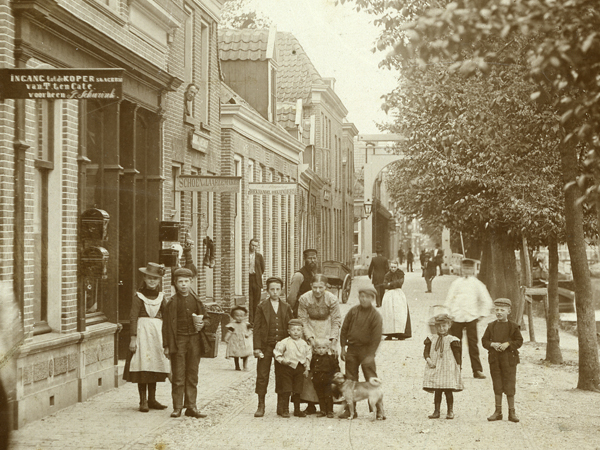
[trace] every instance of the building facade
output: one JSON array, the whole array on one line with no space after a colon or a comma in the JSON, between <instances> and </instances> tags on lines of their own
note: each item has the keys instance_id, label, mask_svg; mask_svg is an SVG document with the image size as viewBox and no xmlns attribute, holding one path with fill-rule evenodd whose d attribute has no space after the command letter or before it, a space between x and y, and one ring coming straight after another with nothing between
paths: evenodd
<instances>
[{"instance_id":1,"label":"building facade","mask_svg":"<svg viewBox=\"0 0 600 450\"><path fill-rule=\"evenodd\" d=\"M138 270L149 261L158 261L160 249L171 244L159 241L159 222L172 220L182 223L196 240L213 232L216 240L221 232L218 221L221 199L211 193L193 194L174 190L175 178L181 174L220 174L219 75L217 50L217 25L221 3L215 0L55 0L1 1L0 19L5 43L0 52L3 68L54 69L122 69L122 99L44 100L7 99L1 103L0 136L4 150L0 156L0 209L2 219L0 277L14 284L15 299L21 312L24 339L15 357L14 376L6 383L14 413L13 426L19 426L118 385L118 359L125 357L131 299L142 279ZM202 298L217 297L221 284L221 263L199 272L198 291ZM109 219L105 235L90 233L85 218L94 216ZM105 272L89 270L106 256ZM196 245L195 257L202 254L202 246Z\"/></svg>"}]
</instances>

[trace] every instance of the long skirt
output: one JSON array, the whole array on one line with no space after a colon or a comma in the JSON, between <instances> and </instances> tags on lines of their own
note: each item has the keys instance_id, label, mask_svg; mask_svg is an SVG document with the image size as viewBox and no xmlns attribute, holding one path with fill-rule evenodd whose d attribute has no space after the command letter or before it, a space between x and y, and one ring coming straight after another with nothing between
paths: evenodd
<instances>
[{"instance_id":1,"label":"long skirt","mask_svg":"<svg viewBox=\"0 0 600 450\"><path fill-rule=\"evenodd\" d=\"M384 296L381 311L383 320L382 333L383 335L396 337L400 339L410 338L412 335L409 310L405 295L401 289L398 288L387 291Z\"/></svg>"},{"instance_id":2,"label":"long skirt","mask_svg":"<svg viewBox=\"0 0 600 450\"><path fill-rule=\"evenodd\" d=\"M131 354L126 362L123 378L124 380L136 383L152 383L165 381L170 372L170 362L164 354L162 338L162 320L157 318L141 317L138 320L138 326L136 339L137 349L135 353Z\"/></svg>"}]
</instances>

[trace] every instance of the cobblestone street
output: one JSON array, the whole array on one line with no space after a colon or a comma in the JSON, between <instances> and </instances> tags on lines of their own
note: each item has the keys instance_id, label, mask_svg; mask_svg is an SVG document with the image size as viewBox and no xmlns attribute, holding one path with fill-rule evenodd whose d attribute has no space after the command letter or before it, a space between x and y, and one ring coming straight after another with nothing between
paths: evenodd
<instances>
[{"instance_id":1,"label":"cobblestone street","mask_svg":"<svg viewBox=\"0 0 600 450\"><path fill-rule=\"evenodd\" d=\"M254 390L254 361L247 372L234 372L232 362L225 360L223 346L218 359L201 361L200 409L208 414L208 419L169 419L169 410L144 414L137 412L137 392L134 385L128 384L29 425L14 433L14 449L76 448L81 449L223 449L276 449L287 448L304 449L461 448L524 448L528 449L569 448L599 448L600 432L598 425L597 394L575 390L577 379L577 339L571 335L561 332L561 345L566 363L558 368L543 365L546 345L529 342L527 330L523 332L525 340L518 369L516 405L521 422L516 424L507 421L488 423L486 417L493 412L493 394L486 355L482 348L482 362L488 379L476 380L472 376L466 345L463 350L463 369L464 391L455 395L455 420L428 420L433 408L433 396L422 390L423 341L427 333L427 317L431 306L442 303L454 275L434 278L433 294L425 294L425 284L419 271L407 274L404 289L409 302L413 329L413 338L406 341L382 341L377 357L378 373L384 384L387 421L373 421L365 402L358 403L359 418L353 421L315 417L282 419L275 415L276 400L271 383L265 418L252 417L257 405ZM341 306L343 314L357 302L356 288L368 282L367 277L356 277L349 303ZM169 404L169 383L159 387L159 401ZM536 318L536 338L545 342L544 321ZM486 324L480 322L480 338Z\"/></svg>"}]
</instances>

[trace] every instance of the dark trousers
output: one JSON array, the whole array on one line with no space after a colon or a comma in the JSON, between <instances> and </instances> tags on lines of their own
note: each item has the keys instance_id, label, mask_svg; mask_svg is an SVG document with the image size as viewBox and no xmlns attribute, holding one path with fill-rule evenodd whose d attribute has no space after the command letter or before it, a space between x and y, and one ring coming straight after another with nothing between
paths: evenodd
<instances>
[{"instance_id":1,"label":"dark trousers","mask_svg":"<svg viewBox=\"0 0 600 450\"><path fill-rule=\"evenodd\" d=\"M507 354L500 353L495 361L490 363L490 370L493 386L494 394L497 395L505 394L508 396L514 396L516 391L516 379L517 365L510 366Z\"/></svg>"},{"instance_id":2,"label":"dark trousers","mask_svg":"<svg viewBox=\"0 0 600 450\"><path fill-rule=\"evenodd\" d=\"M331 384L332 374L327 372L315 372L312 379L313 385L319 399L320 409L321 412L333 412L333 399L332 395Z\"/></svg>"},{"instance_id":3,"label":"dark trousers","mask_svg":"<svg viewBox=\"0 0 600 450\"><path fill-rule=\"evenodd\" d=\"M197 389L199 364L201 357L200 340L198 334L192 335L177 335L177 352L171 356L172 368L172 397L174 409L191 408L196 408Z\"/></svg>"},{"instance_id":4,"label":"dark trousers","mask_svg":"<svg viewBox=\"0 0 600 450\"><path fill-rule=\"evenodd\" d=\"M412 272L413 270L413 262L411 261L407 261L407 272Z\"/></svg>"},{"instance_id":5,"label":"dark trousers","mask_svg":"<svg viewBox=\"0 0 600 450\"><path fill-rule=\"evenodd\" d=\"M384 294L385 294L385 288L381 286L380 288L379 284L376 288L378 294L376 300L376 305L377 307L381 307Z\"/></svg>"},{"instance_id":6,"label":"dark trousers","mask_svg":"<svg viewBox=\"0 0 600 450\"><path fill-rule=\"evenodd\" d=\"M249 321L252 323L254 319L254 314L256 308L260 302L261 298L261 281L256 274L250 274L249 277Z\"/></svg>"},{"instance_id":7,"label":"dark trousers","mask_svg":"<svg viewBox=\"0 0 600 450\"><path fill-rule=\"evenodd\" d=\"M374 355L369 352L367 347L353 346L349 345L346 352L345 369L345 373L347 377L355 381L358 381L358 375L359 367L361 367L366 381L373 377L377 377Z\"/></svg>"},{"instance_id":8,"label":"dark trousers","mask_svg":"<svg viewBox=\"0 0 600 450\"><path fill-rule=\"evenodd\" d=\"M295 368L275 362L276 382L276 393L279 394L291 394L290 393L299 395L302 393L304 382L304 378L305 366L302 364L298 364Z\"/></svg>"},{"instance_id":9,"label":"dark trousers","mask_svg":"<svg viewBox=\"0 0 600 450\"><path fill-rule=\"evenodd\" d=\"M434 278L435 277L432 277L426 276L425 279L427 287L427 292L432 292L432 282Z\"/></svg>"},{"instance_id":10,"label":"dark trousers","mask_svg":"<svg viewBox=\"0 0 600 450\"><path fill-rule=\"evenodd\" d=\"M477 327L478 319L470 322L454 322L450 329L450 334L458 338L462 341L463 331L466 327L467 333L467 338L471 365L473 373L478 372L482 372L482 365L480 361L479 352L477 332Z\"/></svg>"},{"instance_id":11,"label":"dark trousers","mask_svg":"<svg viewBox=\"0 0 600 450\"><path fill-rule=\"evenodd\" d=\"M262 350L264 357L262 358L258 358L256 367L257 371L255 393L259 395L266 395L268 386L269 380L270 371L273 358L273 354L274 344L272 346L268 346ZM277 374L277 366L275 369ZM276 378L276 386L277 384L277 376Z\"/></svg>"},{"instance_id":12,"label":"dark trousers","mask_svg":"<svg viewBox=\"0 0 600 450\"><path fill-rule=\"evenodd\" d=\"M439 268L439 275L443 275L442 262L436 262L436 271L437 273L437 268Z\"/></svg>"}]
</instances>

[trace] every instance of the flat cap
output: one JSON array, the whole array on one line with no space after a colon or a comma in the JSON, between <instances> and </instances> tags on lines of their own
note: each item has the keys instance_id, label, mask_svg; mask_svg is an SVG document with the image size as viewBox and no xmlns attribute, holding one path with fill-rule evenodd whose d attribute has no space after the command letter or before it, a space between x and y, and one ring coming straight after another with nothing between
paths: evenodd
<instances>
[{"instance_id":1,"label":"flat cap","mask_svg":"<svg viewBox=\"0 0 600 450\"><path fill-rule=\"evenodd\" d=\"M505 306L512 307L512 303L510 299L506 298L499 298L494 301L494 305L497 306Z\"/></svg>"},{"instance_id":2,"label":"flat cap","mask_svg":"<svg viewBox=\"0 0 600 450\"><path fill-rule=\"evenodd\" d=\"M288 327L296 326L300 326L303 327L303 324L301 320L299 319L291 319L288 323Z\"/></svg>"},{"instance_id":3,"label":"flat cap","mask_svg":"<svg viewBox=\"0 0 600 450\"><path fill-rule=\"evenodd\" d=\"M373 296L375 297L377 296L377 292L375 288L372 286L367 286L359 289L359 294L362 293L368 294Z\"/></svg>"},{"instance_id":4,"label":"flat cap","mask_svg":"<svg viewBox=\"0 0 600 450\"><path fill-rule=\"evenodd\" d=\"M318 253L319 252L315 249L305 249L303 252L303 256L306 257L309 255L307 254L314 253L316 256Z\"/></svg>"},{"instance_id":5,"label":"flat cap","mask_svg":"<svg viewBox=\"0 0 600 450\"><path fill-rule=\"evenodd\" d=\"M193 278L193 273L190 269L184 268L179 268L175 270L173 274L173 278L176 280L177 278L182 277Z\"/></svg>"},{"instance_id":6,"label":"flat cap","mask_svg":"<svg viewBox=\"0 0 600 450\"><path fill-rule=\"evenodd\" d=\"M274 282L278 283L283 287L284 284L282 279L279 277L269 277L266 281L265 285L268 290L270 284Z\"/></svg>"}]
</instances>

